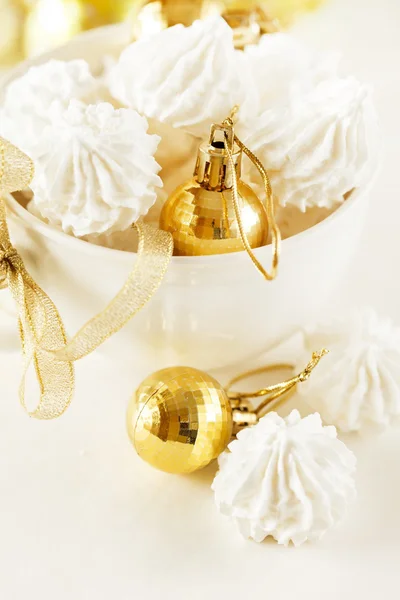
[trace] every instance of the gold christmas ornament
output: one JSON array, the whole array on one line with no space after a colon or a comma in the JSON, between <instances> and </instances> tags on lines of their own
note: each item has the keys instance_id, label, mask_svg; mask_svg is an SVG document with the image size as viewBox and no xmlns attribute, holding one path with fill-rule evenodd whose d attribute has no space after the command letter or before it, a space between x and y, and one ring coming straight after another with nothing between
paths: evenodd
<instances>
[{"instance_id":1,"label":"gold christmas ornament","mask_svg":"<svg viewBox=\"0 0 400 600\"><path fill-rule=\"evenodd\" d=\"M255 248L265 245L268 239L268 217L264 206L250 187L240 179L241 171L242 151L238 148L233 148L232 128L214 125L209 142L200 146L193 179L180 186L169 198L163 208L160 219L160 228L171 233L174 238L174 255L179 256L187 256L210 255L243 251L243 244L235 214L232 192L234 175L225 146L225 142L217 140L217 132L229 133L234 165L238 182L238 197L243 228L251 247Z\"/></svg>"},{"instance_id":2,"label":"gold christmas ornament","mask_svg":"<svg viewBox=\"0 0 400 600\"><path fill-rule=\"evenodd\" d=\"M172 234L174 241L174 255L179 256L211 255L236 252L246 250L257 268L266 279L271 280L275 278L278 267L281 235L275 221L273 196L268 174L260 162L234 133L233 122L231 116L221 125L212 125L209 143L202 144L199 149L193 178L176 189L166 202L160 215L160 228ZM248 185L241 180L241 165L243 152L250 158L262 175L266 192L267 202L265 206ZM269 227L271 229L273 244L273 265L271 274L267 273L253 254L252 249L265 245L268 241Z\"/></svg>"},{"instance_id":3,"label":"gold christmas ornament","mask_svg":"<svg viewBox=\"0 0 400 600\"><path fill-rule=\"evenodd\" d=\"M139 387L128 411L128 433L139 455L147 462L161 470L173 473L188 473L204 467L220 455L229 443L232 433L232 411L229 400L222 386L213 378L205 373L192 368L174 367L157 372L146 379Z\"/></svg>"},{"instance_id":4,"label":"gold christmas ornament","mask_svg":"<svg viewBox=\"0 0 400 600\"><path fill-rule=\"evenodd\" d=\"M274 365L246 373L234 379L226 389L210 375L196 369L187 367L172 367L157 372L145 379L137 390L128 407L127 420L128 434L139 456L152 466L166 472L178 474L188 473L201 469L217 458L226 448L232 437L245 427L256 424L266 408L295 388L298 383L306 381L327 350L313 354L311 361L300 374L284 382L250 393L231 392L231 387L243 379L253 375L283 367L288 368L288 365ZM265 398L256 411L249 401L250 398Z\"/></svg>"}]
</instances>

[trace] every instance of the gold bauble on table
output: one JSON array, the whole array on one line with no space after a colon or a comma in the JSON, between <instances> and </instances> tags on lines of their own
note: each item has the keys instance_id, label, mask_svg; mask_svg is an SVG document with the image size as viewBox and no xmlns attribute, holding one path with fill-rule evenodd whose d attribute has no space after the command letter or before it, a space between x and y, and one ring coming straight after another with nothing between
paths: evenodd
<instances>
[{"instance_id":1,"label":"gold bauble on table","mask_svg":"<svg viewBox=\"0 0 400 600\"><path fill-rule=\"evenodd\" d=\"M193 178L179 187L167 200L162 210L160 220L160 228L171 233L174 239L174 255L179 256L187 256L210 255L243 251L244 247L234 207L233 196L234 175L226 149L225 142L230 144L238 182L238 197L242 226L251 248L255 248L265 245L268 239L268 217L264 206L252 189L240 179L241 171L242 151L234 145L232 127L213 126L208 143L202 144L199 149L197 161ZM217 140L218 132L230 136L230 141Z\"/></svg>"},{"instance_id":2,"label":"gold bauble on table","mask_svg":"<svg viewBox=\"0 0 400 600\"><path fill-rule=\"evenodd\" d=\"M206 373L190 367L170 367L156 372L145 379L140 385L130 402L127 414L127 426L129 437L138 454L145 462L158 469L169 473L180 474L190 473L205 467L219 456L227 447L231 439L245 428L255 425L265 413L291 394L299 383L306 381L327 351L323 350L313 354L311 360L300 374L287 380L256 391L248 392L232 391L232 386L252 376L281 369L283 365L270 365L247 372L234 378L225 388L212 377ZM250 400L261 398L262 402L255 408Z\"/></svg>"},{"instance_id":3,"label":"gold bauble on table","mask_svg":"<svg viewBox=\"0 0 400 600\"><path fill-rule=\"evenodd\" d=\"M170 473L189 473L204 467L220 455L231 439L233 423L231 406L226 393L222 387L214 378L196 369L183 367L175 367L159 371L146 379L139 387L128 409L127 424L129 436L139 456L154 467Z\"/></svg>"}]
</instances>

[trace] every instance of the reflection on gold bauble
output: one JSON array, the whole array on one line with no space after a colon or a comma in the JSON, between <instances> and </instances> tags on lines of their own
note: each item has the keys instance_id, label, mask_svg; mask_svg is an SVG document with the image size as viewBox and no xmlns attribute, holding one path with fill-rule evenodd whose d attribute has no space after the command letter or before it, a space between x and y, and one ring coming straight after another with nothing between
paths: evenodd
<instances>
[{"instance_id":1,"label":"reflection on gold bauble","mask_svg":"<svg viewBox=\"0 0 400 600\"><path fill-rule=\"evenodd\" d=\"M141 458L156 468L171 473L189 473L204 467L219 456L226 448L231 438L233 426L232 410L226 393L220 384L212 377L196 369L184 367L174 367L159 371L146 379L139 387L129 406L127 418L128 433L137 452Z\"/></svg>"},{"instance_id":2,"label":"reflection on gold bauble","mask_svg":"<svg viewBox=\"0 0 400 600\"><path fill-rule=\"evenodd\" d=\"M232 190L217 192L206 190L195 180L191 180L176 190L170 197L163 208L160 220L160 228L171 233L174 239L174 256L188 256L211 255L243 251L244 247L239 232L232 201ZM251 248L257 248L266 244L268 239L268 221L265 209L256 195L249 186L240 181L239 186L239 200L242 206L241 215L244 227Z\"/></svg>"},{"instance_id":3,"label":"reflection on gold bauble","mask_svg":"<svg viewBox=\"0 0 400 600\"><path fill-rule=\"evenodd\" d=\"M215 136L219 132L233 132L228 128L214 126L208 143L202 144L199 149L194 177L182 185L169 197L162 210L160 218L160 228L171 233L174 240L174 256L187 256L210 255L243 251L244 247L234 208L233 195L233 175L224 141L218 141ZM265 207L250 187L240 180L242 153L232 142L232 150L238 184L238 190L240 213L243 229L252 249L265 245L268 239L268 219Z\"/></svg>"}]
</instances>

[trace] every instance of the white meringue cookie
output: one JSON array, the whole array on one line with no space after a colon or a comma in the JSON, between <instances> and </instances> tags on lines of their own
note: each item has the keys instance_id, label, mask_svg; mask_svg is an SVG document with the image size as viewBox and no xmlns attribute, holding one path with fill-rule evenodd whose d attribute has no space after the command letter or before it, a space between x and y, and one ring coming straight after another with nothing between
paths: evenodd
<instances>
[{"instance_id":1,"label":"white meringue cookie","mask_svg":"<svg viewBox=\"0 0 400 600\"><path fill-rule=\"evenodd\" d=\"M262 36L258 44L247 46L244 51L244 58L241 67L253 76L259 98L259 108L261 113L270 108L289 104L297 99L298 95L307 93L313 89L317 84L325 79L335 77L337 73L339 55L319 54L318 56L291 35L279 32Z\"/></svg>"},{"instance_id":2,"label":"white meringue cookie","mask_svg":"<svg viewBox=\"0 0 400 600\"><path fill-rule=\"evenodd\" d=\"M240 59L234 49L232 30L221 17L213 18L197 21L189 27L178 25L133 43L122 53L119 61L110 78L110 89L115 98L146 116L185 130L194 135L201 137L208 135L212 123L221 121L227 117L234 106L241 105L240 118L246 120L246 111L254 108L249 105L254 102L255 90L249 89L250 81L237 66Z\"/></svg>"},{"instance_id":3,"label":"white meringue cookie","mask_svg":"<svg viewBox=\"0 0 400 600\"><path fill-rule=\"evenodd\" d=\"M276 413L269 413L256 425L239 433L236 440L229 445L229 449L220 458L220 469L212 485L217 506L223 515L228 516L235 522L243 536L260 542L270 535L280 544L287 545L291 542L297 546L308 540L312 541L320 539L325 532L342 518L349 502L354 501L355 487L353 476L356 465L355 455L337 438L335 427L323 427L318 413L301 419L299 411L295 410L285 420Z\"/></svg>"},{"instance_id":4,"label":"white meringue cookie","mask_svg":"<svg viewBox=\"0 0 400 600\"><path fill-rule=\"evenodd\" d=\"M145 215L156 200L155 187L162 187L162 183L157 174L160 168L154 158L160 138L146 134L148 126L146 119L131 109L114 109L112 105L105 103L88 106L76 100L72 100L67 110L60 114L56 112L51 123L45 129L42 141L35 150L35 163L36 173L31 187L34 192L34 204L43 217L48 219L51 224L61 226L64 232L73 234L79 237L94 234L110 233L125 230L141 216Z\"/></svg>"},{"instance_id":5,"label":"white meringue cookie","mask_svg":"<svg viewBox=\"0 0 400 600\"><path fill-rule=\"evenodd\" d=\"M50 110L54 113L57 109L60 113L68 107L69 101L73 98L83 100L94 99L98 85L91 73L87 62L83 60L75 60L67 62L56 60L51 60L41 65L32 67L23 75L10 83L6 90L0 113L0 130L4 136L34 158L34 151L43 132L50 119Z\"/></svg>"},{"instance_id":6,"label":"white meringue cookie","mask_svg":"<svg viewBox=\"0 0 400 600\"><path fill-rule=\"evenodd\" d=\"M344 432L361 431L365 429L383 429L400 417L400 328L395 327L389 318L381 318L371 309L364 309L355 312L342 319L337 319L319 326L305 334L305 355L317 344L325 344L330 351L323 365L297 392L305 399L312 410L318 410L325 422L332 424Z\"/></svg>"},{"instance_id":7,"label":"white meringue cookie","mask_svg":"<svg viewBox=\"0 0 400 600\"><path fill-rule=\"evenodd\" d=\"M302 211L293 206L289 206L283 207L277 206L276 211L276 221L281 232L282 239L286 239L294 236L315 226L323 221L331 215L336 209L333 207L329 209L321 207L315 207Z\"/></svg>"},{"instance_id":8,"label":"white meringue cookie","mask_svg":"<svg viewBox=\"0 0 400 600\"><path fill-rule=\"evenodd\" d=\"M296 101L289 106L273 108L264 112L252 125L244 141L263 162L270 175L274 193L282 206L293 205L303 211L314 206L330 208L343 201L346 194L356 188L367 185L375 174L378 162L379 132L376 115L369 89L352 78L321 81L309 94L298 96ZM258 176L246 160L244 178L260 190Z\"/></svg>"}]
</instances>

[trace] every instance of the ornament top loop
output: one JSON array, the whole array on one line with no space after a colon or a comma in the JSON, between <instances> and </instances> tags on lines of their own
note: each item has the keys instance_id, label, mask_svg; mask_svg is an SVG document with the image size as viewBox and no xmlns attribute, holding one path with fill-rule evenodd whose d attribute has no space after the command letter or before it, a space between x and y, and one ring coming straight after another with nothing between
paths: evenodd
<instances>
[{"instance_id":1,"label":"ornament top loop","mask_svg":"<svg viewBox=\"0 0 400 600\"><path fill-rule=\"evenodd\" d=\"M237 118L240 107L237 103L232 109L228 117L223 121L223 125L227 125L233 128L237 121Z\"/></svg>"}]
</instances>

